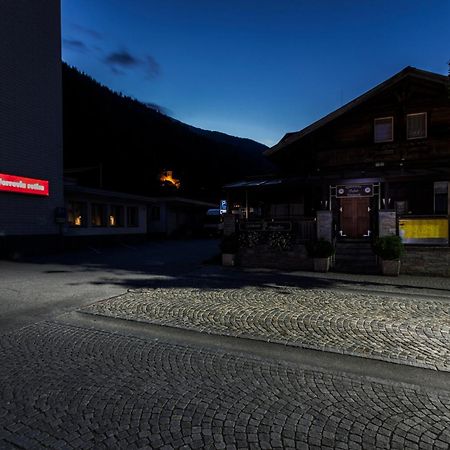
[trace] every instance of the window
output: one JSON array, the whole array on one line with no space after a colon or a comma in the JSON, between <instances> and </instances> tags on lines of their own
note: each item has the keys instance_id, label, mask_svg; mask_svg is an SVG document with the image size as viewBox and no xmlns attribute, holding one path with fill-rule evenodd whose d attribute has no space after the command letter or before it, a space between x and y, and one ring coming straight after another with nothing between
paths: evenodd
<instances>
[{"instance_id":1,"label":"window","mask_svg":"<svg viewBox=\"0 0 450 450\"><path fill-rule=\"evenodd\" d=\"M130 227L138 227L139 225L139 211L138 207L132 206L134 207L127 207L127 226Z\"/></svg>"},{"instance_id":2,"label":"window","mask_svg":"<svg viewBox=\"0 0 450 450\"><path fill-rule=\"evenodd\" d=\"M91 225L94 227L102 227L106 226L106 205L100 204L92 204L91 209Z\"/></svg>"},{"instance_id":3,"label":"window","mask_svg":"<svg viewBox=\"0 0 450 450\"><path fill-rule=\"evenodd\" d=\"M67 219L69 226L74 227L82 227L86 226L86 204L81 202L72 201L68 203Z\"/></svg>"},{"instance_id":4,"label":"window","mask_svg":"<svg viewBox=\"0 0 450 450\"><path fill-rule=\"evenodd\" d=\"M111 205L110 207L109 224L111 227L122 227L124 222L123 218L124 214L124 208L123 206L115 205Z\"/></svg>"},{"instance_id":5,"label":"window","mask_svg":"<svg viewBox=\"0 0 450 450\"><path fill-rule=\"evenodd\" d=\"M393 117L385 117L383 118L378 118L374 120L374 142L377 143L385 142L389 142L393 141Z\"/></svg>"},{"instance_id":6,"label":"window","mask_svg":"<svg viewBox=\"0 0 450 450\"><path fill-rule=\"evenodd\" d=\"M448 207L448 182L444 181L445 182L434 182L434 213L437 214L447 215Z\"/></svg>"},{"instance_id":7,"label":"window","mask_svg":"<svg viewBox=\"0 0 450 450\"><path fill-rule=\"evenodd\" d=\"M407 114L407 139L418 139L427 137L427 113L419 113L415 114Z\"/></svg>"},{"instance_id":8,"label":"window","mask_svg":"<svg viewBox=\"0 0 450 450\"><path fill-rule=\"evenodd\" d=\"M160 207L158 206L152 206L150 212L150 220L153 221L160 221Z\"/></svg>"}]
</instances>

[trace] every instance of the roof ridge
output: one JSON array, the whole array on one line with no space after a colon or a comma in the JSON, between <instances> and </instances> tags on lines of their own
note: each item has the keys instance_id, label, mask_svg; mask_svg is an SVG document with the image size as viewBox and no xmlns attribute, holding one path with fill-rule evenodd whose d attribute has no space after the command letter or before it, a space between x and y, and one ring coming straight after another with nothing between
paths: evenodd
<instances>
[{"instance_id":1,"label":"roof ridge","mask_svg":"<svg viewBox=\"0 0 450 450\"><path fill-rule=\"evenodd\" d=\"M380 92L393 84L410 75L414 75L429 78L438 79L443 82L447 82L448 76L428 71L411 66L408 65L398 72L345 104L337 109L331 112L300 130L299 131L286 133L278 143L264 152L265 156L269 156L286 146L306 135L318 128L325 125L353 108L369 98L376 93Z\"/></svg>"}]
</instances>

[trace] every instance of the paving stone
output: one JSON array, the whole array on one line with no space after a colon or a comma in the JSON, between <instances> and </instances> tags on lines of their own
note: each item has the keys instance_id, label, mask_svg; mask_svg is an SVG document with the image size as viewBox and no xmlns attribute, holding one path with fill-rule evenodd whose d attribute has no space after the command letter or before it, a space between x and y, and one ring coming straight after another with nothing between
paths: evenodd
<instances>
[{"instance_id":1,"label":"paving stone","mask_svg":"<svg viewBox=\"0 0 450 450\"><path fill-rule=\"evenodd\" d=\"M450 371L450 302L446 299L411 297L396 295L342 292L338 290L310 289L288 286L278 287L268 286L262 287L222 288L159 288L133 291L118 297L96 303L83 309L85 313L139 321L223 335L249 338L314 349L331 351L446 371Z\"/></svg>"},{"instance_id":2,"label":"paving stone","mask_svg":"<svg viewBox=\"0 0 450 450\"><path fill-rule=\"evenodd\" d=\"M0 448L114 448L356 448L450 448L450 397L448 392L373 380L331 372L300 368L291 364L269 362L219 351L203 350L48 322L27 327L0 337L0 402L8 414L0 416ZM5 402L4 392L12 395L13 401Z\"/></svg>"}]
</instances>

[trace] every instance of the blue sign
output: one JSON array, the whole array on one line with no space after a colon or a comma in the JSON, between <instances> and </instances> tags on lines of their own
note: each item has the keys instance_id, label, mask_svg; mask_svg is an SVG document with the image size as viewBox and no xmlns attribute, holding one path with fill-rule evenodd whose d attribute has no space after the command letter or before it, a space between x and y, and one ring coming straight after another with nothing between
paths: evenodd
<instances>
[{"instance_id":1,"label":"blue sign","mask_svg":"<svg viewBox=\"0 0 450 450\"><path fill-rule=\"evenodd\" d=\"M220 213L223 214L227 212L227 200L221 200L220 203Z\"/></svg>"}]
</instances>

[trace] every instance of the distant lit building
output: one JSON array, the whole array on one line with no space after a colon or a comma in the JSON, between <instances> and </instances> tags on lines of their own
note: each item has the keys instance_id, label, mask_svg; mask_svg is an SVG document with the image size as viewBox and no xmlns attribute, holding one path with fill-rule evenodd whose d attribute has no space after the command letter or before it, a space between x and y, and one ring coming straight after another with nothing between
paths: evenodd
<instances>
[{"instance_id":1,"label":"distant lit building","mask_svg":"<svg viewBox=\"0 0 450 450\"><path fill-rule=\"evenodd\" d=\"M196 235L202 232L207 210L216 205L198 200L181 197L150 197L85 187L69 183L65 183L65 204L68 218L63 226L63 232L66 245L70 246L74 239L88 241L93 244L108 240L122 239L126 237L135 239L153 236L169 237L178 235L183 236Z\"/></svg>"}]
</instances>

